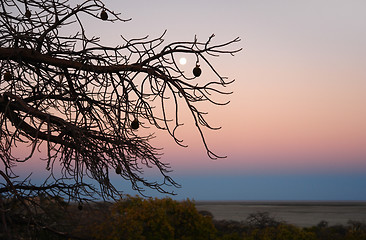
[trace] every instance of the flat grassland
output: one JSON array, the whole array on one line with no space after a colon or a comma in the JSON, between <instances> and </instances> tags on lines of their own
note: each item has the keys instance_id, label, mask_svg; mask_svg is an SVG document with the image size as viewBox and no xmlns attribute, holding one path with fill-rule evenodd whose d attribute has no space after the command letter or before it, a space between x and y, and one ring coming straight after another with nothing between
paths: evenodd
<instances>
[{"instance_id":1,"label":"flat grassland","mask_svg":"<svg viewBox=\"0 0 366 240\"><path fill-rule=\"evenodd\" d=\"M249 214L260 212L267 212L278 221L283 221L301 227L309 227L317 225L320 221L327 221L329 225L338 225L336 224L346 225L349 220L359 221L366 223L366 202L294 202L290 201L276 202L253 202L231 201L227 202L211 201L199 201L195 202L198 211L205 210L211 212L216 220L224 220L245 221Z\"/></svg>"}]
</instances>

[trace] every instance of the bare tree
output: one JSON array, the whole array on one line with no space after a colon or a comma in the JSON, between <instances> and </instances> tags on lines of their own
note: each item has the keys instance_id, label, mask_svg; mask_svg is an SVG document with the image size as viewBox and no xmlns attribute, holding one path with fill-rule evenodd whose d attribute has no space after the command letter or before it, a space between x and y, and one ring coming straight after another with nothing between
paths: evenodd
<instances>
[{"instance_id":1,"label":"bare tree","mask_svg":"<svg viewBox=\"0 0 366 240\"><path fill-rule=\"evenodd\" d=\"M103 46L98 37L88 35L82 20L86 17L112 22L130 21L110 10L99 0L87 0L73 7L68 0L1 0L0 11L0 69L1 73L0 96L0 155L2 163L0 174L6 180L1 182L0 194L7 197L31 197L41 193L53 196L61 196L73 201L82 201L95 198L109 198L119 196L121 192L112 185L109 179L111 169L125 179L131 182L133 189L142 192L145 186L166 194L165 185L179 186L168 174L170 170L169 165L160 161L160 150L149 144L152 134L143 135L141 129L158 129L167 131L177 144L184 146L181 139L176 136L175 131L182 123L179 117L181 108L187 108L201 137L210 159L219 157L208 148L203 132L204 128L213 129L205 119L205 112L200 109L202 102L218 105L228 104L215 101L215 96L231 93L224 91L225 86L233 82L220 75L208 59L224 54L234 54L241 50L227 48L241 40L237 39L220 44L212 44L213 34L207 41L175 42L164 45L163 40L165 33L159 37L151 39L147 37L129 40L121 36L121 46ZM38 151L44 153L45 167L50 174L43 184L37 185L32 183L29 178L21 179L14 170L14 166L31 160ZM197 65L189 72L184 72L177 63L178 54L194 55ZM145 167L158 169L163 177L161 182L149 181L142 176ZM206 80L200 66L204 66L215 74L216 79ZM19 148L29 151L26 157L19 157ZM71 28L75 33L68 33Z\"/></svg>"}]
</instances>

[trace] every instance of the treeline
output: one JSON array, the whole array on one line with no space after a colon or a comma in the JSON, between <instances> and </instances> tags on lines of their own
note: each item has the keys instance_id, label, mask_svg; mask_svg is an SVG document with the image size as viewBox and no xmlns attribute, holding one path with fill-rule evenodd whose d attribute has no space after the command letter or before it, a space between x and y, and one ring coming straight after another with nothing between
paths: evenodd
<instances>
[{"instance_id":1,"label":"treeline","mask_svg":"<svg viewBox=\"0 0 366 240\"><path fill-rule=\"evenodd\" d=\"M346 226L342 225L330 226L324 220L315 226L308 228L302 228L277 220L264 211L250 214L246 220L240 222L236 221L214 220L212 214L206 211L198 211L192 201L176 201L169 198L160 199L154 198L146 199L128 196L113 204L109 203L77 204L67 204L61 199L51 199L41 196L36 199L37 207L32 209L30 214L29 207L14 200L3 201L9 211L2 214L0 239L78 239L149 240L210 240L339 240L366 240L366 224L358 221L350 221Z\"/></svg>"},{"instance_id":2,"label":"treeline","mask_svg":"<svg viewBox=\"0 0 366 240\"><path fill-rule=\"evenodd\" d=\"M347 226L342 225L328 226L327 222L323 221L315 226L307 228L302 228L283 222L279 222L268 216L268 213L256 213L248 217L249 222L247 221L240 222L234 221L217 221L213 220L215 227L217 230L217 239L222 240L357 240L366 240L366 227L365 223L350 220ZM249 221L253 218L261 220L256 224L252 225Z\"/></svg>"}]
</instances>

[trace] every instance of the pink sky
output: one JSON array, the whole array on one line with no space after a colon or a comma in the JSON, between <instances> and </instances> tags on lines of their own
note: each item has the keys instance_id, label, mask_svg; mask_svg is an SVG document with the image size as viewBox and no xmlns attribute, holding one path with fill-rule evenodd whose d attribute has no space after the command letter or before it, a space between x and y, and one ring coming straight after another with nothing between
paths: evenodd
<instances>
[{"instance_id":1,"label":"pink sky","mask_svg":"<svg viewBox=\"0 0 366 240\"><path fill-rule=\"evenodd\" d=\"M123 34L126 38L149 36L157 37L167 28L166 44L172 41L193 40L194 35L204 42L210 34L215 33L217 42L228 41L238 36L243 40L237 46L245 49L234 57L223 57L213 60L218 71L224 75L237 81L227 89L234 91L233 95L223 98L232 102L227 107L207 107L209 118L214 125L224 127L220 131L206 132L208 143L213 151L222 155L228 155L228 159L213 161L208 159L198 136L189 124L179 133L188 145L188 149L176 147L170 139L157 131L156 147L165 147L163 161L170 162L178 174L198 174L213 173L232 174L260 173L323 172L366 173L366 24L366 1L238 1L164 1L160 0L141 2L137 1L123 2L109 0L104 2L127 18L132 17L132 22L108 25L103 22L90 22L91 31L100 36L103 42L119 44L119 35ZM201 77L205 79L205 71Z\"/></svg>"},{"instance_id":2,"label":"pink sky","mask_svg":"<svg viewBox=\"0 0 366 240\"><path fill-rule=\"evenodd\" d=\"M299 3L284 1L273 3L267 1L259 3L255 1L233 1L228 4L221 1L214 1L209 9L202 10L204 4L198 4L197 8L201 7L202 15L195 15L196 11L183 19L179 16L165 24L170 38L175 40L177 30L171 26L188 24L195 30L180 29L179 37L189 38L193 33L204 37L208 31L216 34L220 40L239 36L244 40L240 43L244 50L235 57L222 57L217 62L217 67L220 72L237 80L230 89L236 92L227 98L233 103L225 107L217 108L207 107L213 123L223 126L222 130L208 134L208 141L214 150L221 154L230 155L223 165L231 166L233 170L242 169L253 169L266 171L277 168L301 171L323 170L336 171L366 171L366 65L366 49L364 45L366 38L366 17L361 11L366 5L362 2L353 2L352 5L345 1L332 2L324 1L310 1ZM178 153L192 160L176 163L181 165L206 167L209 163L205 160L196 161L195 155L201 148L197 140L191 140L191 131L187 131L186 142L192 142L190 150ZM180 4L168 4L172 8L176 5L182 13L187 9ZM155 13L157 23L168 16ZM142 16L135 12L131 14L138 22ZM166 152L171 152L167 147Z\"/></svg>"},{"instance_id":3,"label":"pink sky","mask_svg":"<svg viewBox=\"0 0 366 240\"><path fill-rule=\"evenodd\" d=\"M237 81L227 89L235 92L232 96L223 97L223 101L230 100L231 104L224 107L205 107L214 126L223 126L221 131L207 132L207 140L212 150L228 157L223 164L213 163L204 157L204 150L197 135L187 119L186 127L181 130L182 137L190 147L186 149L176 148L171 140L158 132L157 146L165 147L167 162L177 153L179 160L173 160L174 165L187 169L199 166L203 169L207 164L231 166L235 169L262 169L266 171L276 165L284 169L288 168L294 170L325 168L329 165L336 166L340 169L366 171L366 93L366 49L364 45L366 41L366 17L362 10L366 5L361 1L350 4L346 1L332 2L331 8L328 1L295 3L291 1L282 1L275 4L270 1L261 2L253 1L210 1L166 2L162 0L144 3L147 7L141 8L140 3L131 2L127 5L111 1L105 3L128 18L133 17L132 21L119 24L110 24L98 21L90 24L101 24L89 30L100 36L103 42L120 43L119 35L123 34L127 37L157 36L168 29L166 42L182 40L192 40L194 35L203 41L211 34L215 33L217 42L230 40L238 36L243 39L237 46L245 49L234 57L226 56L213 60L218 71ZM212 77L204 72L202 78ZM188 61L187 68L194 63Z\"/></svg>"}]
</instances>

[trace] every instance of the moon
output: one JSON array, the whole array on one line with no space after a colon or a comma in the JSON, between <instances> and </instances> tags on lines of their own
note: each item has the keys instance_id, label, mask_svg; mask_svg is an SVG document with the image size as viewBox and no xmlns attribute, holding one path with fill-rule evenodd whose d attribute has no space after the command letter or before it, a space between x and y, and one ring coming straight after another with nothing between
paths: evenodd
<instances>
[{"instance_id":1,"label":"moon","mask_svg":"<svg viewBox=\"0 0 366 240\"><path fill-rule=\"evenodd\" d=\"M185 65L187 63L187 59L183 57L179 59L179 63L182 65Z\"/></svg>"}]
</instances>

